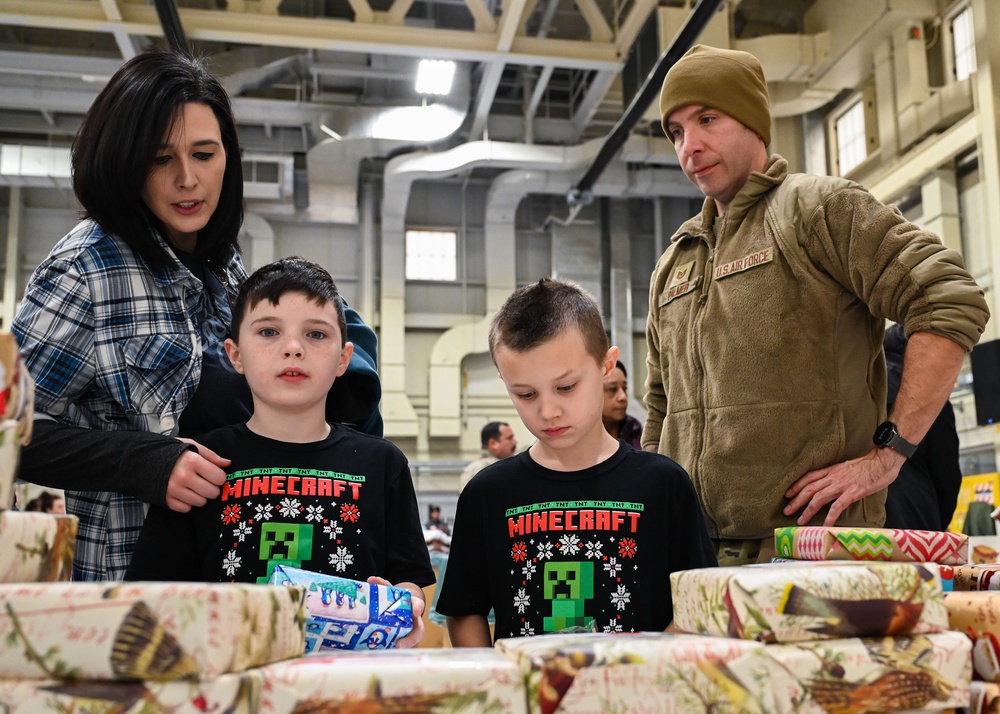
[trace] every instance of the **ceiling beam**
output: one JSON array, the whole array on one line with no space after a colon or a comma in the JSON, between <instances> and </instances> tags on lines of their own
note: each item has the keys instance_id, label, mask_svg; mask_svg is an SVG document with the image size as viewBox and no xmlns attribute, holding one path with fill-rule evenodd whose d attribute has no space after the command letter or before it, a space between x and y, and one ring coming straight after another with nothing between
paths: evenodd
<instances>
[{"instance_id":1,"label":"ceiling beam","mask_svg":"<svg viewBox=\"0 0 1000 714\"><path fill-rule=\"evenodd\" d=\"M617 43L513 36L507 53L497 47L507 31L502 20L496 33L415 27L374 22L354 22L336 19L237 14L220 11L181 8L179 14L189 40L229 42L242 44L380 54L422 58L432 53L436 58L487 62L500 61L512 64L602 71L619 69L624 59ZM122 21L109 21L98 2L82 2L78 0L5 0L0 7L0 24L93 32L113 32L119 30L132 35L162 36L163 32L153 6L128 3L120 6ZM633 14L642 6L656 0L639 0Z\"/></svg>"}]
</instances>

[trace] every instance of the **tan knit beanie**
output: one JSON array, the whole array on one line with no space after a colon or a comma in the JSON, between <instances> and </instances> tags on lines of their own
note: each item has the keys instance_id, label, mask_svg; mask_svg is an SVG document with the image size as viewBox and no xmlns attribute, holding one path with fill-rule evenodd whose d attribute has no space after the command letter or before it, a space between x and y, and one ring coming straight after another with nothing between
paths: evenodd
<instances>
[{"instance_id":1,"label":"tan knit beanie","mask_svg":"<svg viewBox=\"0 0 1000 714\"><path fill-rule=\"evenodd\" d=\"M691 105L709 106L734 118L760 136L766 146L770 144L771 123L767 85L760 62L751 54L741 51L714 48L706 45L695 45L678 60L666 75L661 92L659 106L664 131L669 135L666 125L668 116L679 108Z\"/></svg>"}]
</instances>

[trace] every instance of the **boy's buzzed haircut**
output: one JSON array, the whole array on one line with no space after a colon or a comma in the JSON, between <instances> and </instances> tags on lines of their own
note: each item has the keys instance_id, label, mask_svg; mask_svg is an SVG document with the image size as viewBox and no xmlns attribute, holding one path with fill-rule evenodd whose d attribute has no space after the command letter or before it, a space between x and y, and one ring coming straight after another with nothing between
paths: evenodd
<instances>
[{"instance_id":1,"label":"boy's buzzed haircut","mask_svg":"<svg viewBox=\"0 0 1000 714\"><path fill-rule=\"evenodd\" d=\"M265 300L276 306L282 296L291 292L303 293L311 300L320 304L333 304L336 310L342 345L346 342L347 326L344 306L335 282L329 272L317 264L298 257L289 257L266 265L255 271L242 285L232 309L232 325L230 331L232 339L237 340L240 327L247 311L252 309Z\"/></svg>"},{"instance_id":2,"label":"boy's buzzed haircut","mask_svg":"<svg viewBox=\"0 0 1000 714\"><path fill-rule=\"evenodd\" d=\"M603 324L600 309L595 299L578 285L569 281L544 278L537 282L518 289L506 300L492 320L489 335L489 347L491 356L496 364L495 351L502 346L519 353L530 350L553 338L569 327L576 326L583 335L586 351L601 365L609 348L609 340Z\"/></svg>"}]
</instances>

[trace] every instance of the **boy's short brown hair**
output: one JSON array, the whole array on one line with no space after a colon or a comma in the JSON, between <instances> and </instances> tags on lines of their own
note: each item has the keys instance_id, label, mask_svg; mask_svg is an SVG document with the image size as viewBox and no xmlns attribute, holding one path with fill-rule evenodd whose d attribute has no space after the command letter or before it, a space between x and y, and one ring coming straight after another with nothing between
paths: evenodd
<instances>
[{"instance_id":1,"label":"boy's short brown hair","mask_svg":"<svg viewBox=\"0 0 1000 714\"><path fill-rule=\"evenodd\" d=\"M609 339L604 327L599 305L592 295L573 282L545 277L536 283L518 289L505 301L492 320L489 335L489 347L491 356L496 364L495 351L502 346L517 352L523 352L532 349L553 338L569 327L577 327L583 336L586 349L598 364L602 364L609 348Z\"/></svg>"}]
</instances>

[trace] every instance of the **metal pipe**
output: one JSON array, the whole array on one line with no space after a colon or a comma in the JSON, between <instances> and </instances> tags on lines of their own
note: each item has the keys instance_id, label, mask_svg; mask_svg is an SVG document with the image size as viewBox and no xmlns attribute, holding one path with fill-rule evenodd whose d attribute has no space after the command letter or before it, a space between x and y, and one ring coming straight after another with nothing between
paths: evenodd
<instances>
[{"instance_id":1,"label":"metal pipe","mask_svg":"<svg viewBox=\"0 0 1000 714\"><path fill-rule=\"evenodd\" d=\"M174 51L190 54L190 47L182 26L176 0L154 0L155 7L168 45Z\"/></svg>"},{"instance_id":2,"label":"metal pipe","mask_svg":"<svg viewBox=\"0 0 1000 714\"><path fill-rule=\"evenodd\" d=\"M600 148L592 164L577 184L567 192L567 200L570 206L589 204L592 200L592 187L627 139L631 131L660 91L666 74L669 70L693 44L724 0L699 0L686 21L661 56Z\"/></svg>"}]
</instances>

